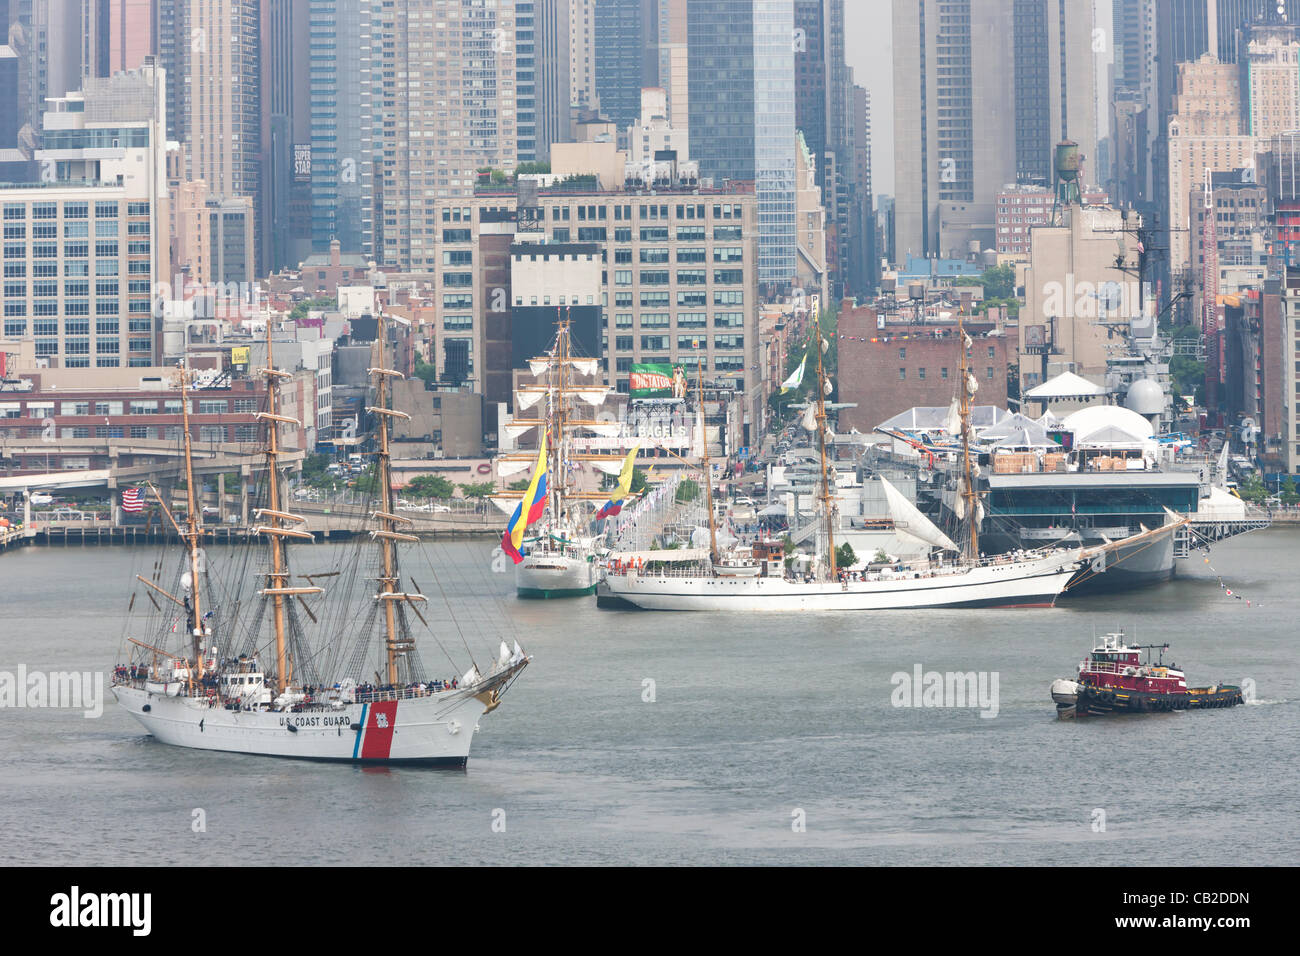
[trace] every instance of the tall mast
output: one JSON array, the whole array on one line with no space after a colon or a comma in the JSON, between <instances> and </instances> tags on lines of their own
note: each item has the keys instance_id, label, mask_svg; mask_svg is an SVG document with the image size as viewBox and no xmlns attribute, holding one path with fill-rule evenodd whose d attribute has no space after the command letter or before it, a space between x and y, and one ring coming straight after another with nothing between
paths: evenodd
<instances>
[{"instance_id":1,"label":"tall mast","mask_svg":"<svg viewBox=\"0 0 1300 956\"><path fill-rule=\"evenodd\" d=\"M817 409L816 416L821 464L822 490L822 499L828 544L830 579L835 580L837 576L837 565L833 531L833 516L826 449L825 377L822 356L823 352L822 345L823 341L819 318L815 324L816 341L815 345L818 359L817 374Z\"/></svg>"},{"instance_id":2,"label":"tall mast","mask_svg":"<svg viewBox=\"0 0 1300 956\"><path fill-rule=\"evenodd\" d=\"M202 533L201 515L197 503L195 491L189 416L188 384L189 374L188 366L182 362L181 376L183 431L187 494L187 536L189 546L191 585L191 615L190 628L198 678L203 677L202 630L202 617L200 605L199 552L198 542Z\"/></svg>"},{"instance_id":3,"label":"tall mast","mask_svg":"<svg viewBox=\"0 0 1300 956\"><path fill-rule=\"evenodd\" d=\"M267 436L268 504L272 513L270 529L274 532L280 528L280 518L274 513L282 511L279 494L278 441L278 383L273 358L273 342L271 322L267 320L267 362L265 372L267 379ZM279 534L269 533L272 560L269 582L272 593L277 669L277 692L283 692L288 682L288 670L286 653L284 596L281 592L288 584L284 563L283 543Z\"/></svg>"},{"instance_id":4,"label":"tall mast","mask_svg":"<svg viewBox=\"0 0 1300 956\"><path fill-rule=\"evenodd\" d=\"M384 339L386 331L382 309L378 313L377 337L378 341L377 367L369 370L376 379L377 405L366 410L378 416L379 448L376 476L380 486L380 510L372 514L381 524L380 529L371 532L380 545L382 561L382 574L378 598L383 604L385 623L388 684L398 684L398 658L411 647L411 642L397 635L395 601L413 598L397 591L395 541L418 541L414 536L397 532L394 528L402 519L393 513L388 419L392 417L409 418L408 414L390 409L388 378L406 378L400 372L384 367Z\"/></svg>"},{"instance_id":5,"label":"tall mast","mask_svg":"<svg viewBox=\"0 0 1300 956\"><path fill-rule=\"evenodd\" d=\"M703 466L706 489L706 499L710 536L710 558L712 562L716 563L718 559L718 553L715 518L711 488L711 466L708 451L705 423L704 406L702 386L702 376L703 354L697 356L697 378L699 407L698 411L701 436L701 446L703 457Z\"/></svg>"},{"instance_id":6,"label":"tall mast","mask_svg":"<svg viewBox=\"0 0 1300 956\"><path fill-rule=\"evenodd\" d=\"M292 377L291 373L275 369L273 359L273 340L271 324L268 320L266 333L267 357L266 366L262 371L267 380L267 411L256 416L267 424L266 462L267 466L268 507L257 511L256 518L269 518L269 524L259 525L253 531L268 538L271 551L271 566L261 595L272 599L273 619L276 653L276 693L283 693L290 684L291 675L287 656L285 599L292 596L321 593L318 587L291 587L288 573L284 538L289 537L311 541L314 537L308 532L286 527L284 522L291 521L305 524L305 518L282 511L280 488L278 425L282 423L302 427L300 421L279 414L278 379Z\"/></svg>"},{"instance_id":7,"label":"tall mast","mask_svg":"<svg viewBox=\"0 0 1300 956\"><path fill-rule=\"evenodd\" d=\"M560 312L557 307L557 337L551 367L553 371L555 384L554 405L554 433L551 445L552 466L550 470L553 477L552 522L555 527L559 525L563 508L563 498L565 479L564 444L567 406L566 401L566 376L568 372L569 332L568 321L559 318Z\"/></svg>"},{"instance_id":8,"label":"tall mast","mask_svg":"<svg viewBox=\"0 0 1300 956\"><path fill-rule=\"evenodd\" d=\"M964 311L958 310L959 379L959 412L962 435L963 475L964 487L961 493L964 499L968 528L966 543L966 557L971 561L977 560L979 555L978 540L978 518L976 512L978 497L973 485L973 471L969 443L970 432L971 398L967 357L967 337L964 331Z\"/></svg>"}]
</instances>

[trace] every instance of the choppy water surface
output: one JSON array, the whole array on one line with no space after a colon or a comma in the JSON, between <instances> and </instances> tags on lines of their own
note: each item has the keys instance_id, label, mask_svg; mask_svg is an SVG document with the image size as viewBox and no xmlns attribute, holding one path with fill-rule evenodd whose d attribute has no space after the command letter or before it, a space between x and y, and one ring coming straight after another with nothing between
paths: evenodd
<instances>
[{"instance_id":1,"label":"choppy water surface","mask_svg":"<svg viewBox=\"0 0 1300 956\"><path fill-rule=\"evenodd\" d=\"M1300 849L1296 624L1300 617L1300 532L1270 531L1236 539L1181 564L1175 583L1128 595L1080 600L1054 609L744 617L599 611L593 601L521 602L512 597L513 575L490 573L489 542L439 543L428 549L472 651L481 659L511 630L535 659L497 711L483 719L467 771L381 770L191 751L157 744L109 699L99 720L65 710L0 709L0 863L516 863L1293 864ZM0 669L112 671L134 574L153 561L154 549L74 546L21 549L0 555ZM1056 720L1047 685L1072 671L1095 633L1121 626L1144 643L1171 641L1175 659L1195 682L1255 680L1258 702L1229 710L1068 722ZM997 674L998 716L982 719L977 709L894 707L892 674L922 669ZM321 544L310 557L322 567L334 564L345 546ZM457 630L443 621L438 631L467 661ZM435 670L454 671L426 642L423 658ZM204 810L206 833L192 830L195 809Z\"/></svg>"}]
</instances>

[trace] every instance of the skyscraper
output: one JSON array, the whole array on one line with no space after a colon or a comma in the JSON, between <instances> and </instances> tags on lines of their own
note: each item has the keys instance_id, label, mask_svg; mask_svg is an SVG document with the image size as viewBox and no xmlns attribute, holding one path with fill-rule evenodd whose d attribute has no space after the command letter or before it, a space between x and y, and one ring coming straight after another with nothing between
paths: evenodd
<instances>
[{"instance_id":1,"label":"skyscraper","mask_svg":"<svg viewBox=\"0 0 1300 956\"><path fill-rule=\"evenodd\" d=\"M546 161L549 157L551 143L568 140L570 120L568 0L516 0L516 52L518 123L518 162Z\"/></svg>"},{"instance_id":2,"label":"skyscraper","mask_svg":"<svg viewBox=\"0 0 1300 956\"><path fill-rule=\"evenodd\" d=\"M593 14L594 83L602 114L615 123L617 129L624 130L635 122L640 112L640 89L646 85L654 85L646 75L645 52L648 38L653 46L655 34L647 35L646 7L651 5L648 0L595 0Z\"/></svg>"},{"instance_id":3,"label":"skyscraper","mask_svg":"<svg viewBox=\"0 0 1300 956\"><path fill-rule=\"evenodd\" d=\"M327 253L332 239L339 240L341 252L373 254L372 156L363 145L362 92L369 87L370 65L368 41L373 8L362 0L310 0L309 32L312 39L310 51L310 134L309 173L311 188L311 242L313 253Z\"/></svg>"},{"instance_id":4,"label":"skyscraper","mask_svg":"<svg viewBox=\"0 0 1300 956\"><path fill-rule=\"evenodd\" d=\"M696 0L688 5L690 148L692 159L699 161L701 177L712 178L718 186L723 179L754 180L757 195L760 235L758 279L770 292L792 285L795 273L796 237L795 159L794 20L792 3L776 0Z\"/></svg>"},{"instance_id":5,"label":"skyscraper","mask_svg":"<svg viewBox=\"0 0 1300 956\"><path fill-rule=\"evenodd\" d=\"M474 0L395 0L374 14L370 32L370 94L376 185L376 234L383 242L375 253L382 263L409 269L431 269L436 263L435 241L443 228L433 209L437 198L472 195L479 168L511 172L517 164L516 0L501 0L492 8Z\"/></svg>"}]
</instances>

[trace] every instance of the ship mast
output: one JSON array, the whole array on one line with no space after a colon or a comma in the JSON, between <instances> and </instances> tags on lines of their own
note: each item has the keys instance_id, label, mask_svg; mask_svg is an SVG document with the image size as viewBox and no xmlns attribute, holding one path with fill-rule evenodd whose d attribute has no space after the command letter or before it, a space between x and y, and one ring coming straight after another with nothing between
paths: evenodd
<instances>
[{"instance_id":1,"label":"ship mast","mask_svg":"<svg viewBox=\"0 0 1300 956\"><path fill-rule=\"evenodd\" d=\"M826 415L824 402L826 382L823 361L823 341L819 320L815 327L818 363L817 370L817 409L816 416L821 464L822 490L822 501L825 518L828 547L830 580L834 581L837 576L837 565L833 531L833 519L832 502L826 453Z\"/></svg>"},{"instance_id":2,"label":"ship mast","mask_svg":"<svg viewBox=\"0 0 1300 956\"><path fill-rule=\"evenodd\" d=\"M965 312L958 310L959 377L959 413L962 436L963 477L964 485L961 494L964 499L968 528L966 539L966 557L973 562L979 558L977 505L978 495L973 484L973 465L971 459L969 441L970 436L971 394L967 356L967 346L968 338L964 330L963 317Z\"/></svg>"},{"instance_id":3,"label":"ship mast","mask_svg":"<svg viewBox=\"0 0 1300 956\"><path fill-rule=\"evenodd\" d=\"M191 615L190 628L198 678L202 679L204 662L202 651L202 617L200 605L199 552L198 542L202 533L202 524L195 493L189 414L188 383L190 371L183 362L181 370L182 412L187 495L187 510L186 535L189 547L191 586Z\"/></svg>"},{"instance_id":4,"label":"ship mast","mask_svg":"<svg viewBox=\"0 0 1300 956\"><path fill-rule=\"evenodd\" d=\"M698 411L700 427L701 446L703 458L703 467L706 489L706 499L710 536L710 560L716 564L718 560L718 553L715 516L711 488L711 466L708 451L705 421L702 382L703 355L700 355L697 364L697 378L699 407Z\"/></svg>"},{"instance_id":5,"label":"ship mast","mask_svg":"<svg viewBox=\"0 0 1300 956\"><path fill-rule=\"evenodd\" d=\"M554 391L551 397L551 407L554 431L551 446L552 461L550 471L553 476L551 500L553 528L559 529L562 514L565 478L564 444L566 423L566 376L568 368L569 350L569 321L560 318L560 312L557 307L557 336L551 359L550 371L553 377Z\"/></svg>"},{"instance_id":6,"label":"ship mast","mask_svg":"<svg viewBox=\"0 0 1300 956\"><path fill-rule=\"evenodd\" d=\"M254 529L255 533L268 537L271 553L271 566L267 574L267 586L262 589L262 595L272 597L272 606L276 656L276 693L283 693L290 684L290 670L287 656L285 598L296 595L320 593L321 589L316 587L296 588L290 586L283 538L289 537L312 540L311 533L285 527L285 521L305 522L304 518L284 512L282 506L279 483L280 477L278 460L280 453L278 427L280 423L302 426L297 420L280 414L278 403L278 380L292 375L274 367L272 327L268 320L266 333L267 356L266 367L261 370L267 380L267 411L256 416L267 424L266 458L268 491L267 508L256 511L256 518L269 518L269 522Z\"/></svg>"},{"instance_id":7,"label":"ship mast","mask_svg":"<svg viewBox=\"0 0 1300 956\"><path fill-rule=\"evenodd\" d=\"M380 488L380 509L371 515L380 521L381 527L370 534L380 545L382 564L379 599L384 608L388 684L398 684L398 658L411 648L413 642L397 634L395 602L422 598L397 592L395 541L418 541L415 536L394 531L396 524L405 520L393 513L388 418L395 417L409 419L408 414L390 409L388 378L406 378L400 372L384 367L384 339L386 332L382 310L379 310L377 331L378 347L377 367L368 370L376 378L377 404L366 410L378 416L379 449L376 475Z\"/></svg>"}]
</instances>

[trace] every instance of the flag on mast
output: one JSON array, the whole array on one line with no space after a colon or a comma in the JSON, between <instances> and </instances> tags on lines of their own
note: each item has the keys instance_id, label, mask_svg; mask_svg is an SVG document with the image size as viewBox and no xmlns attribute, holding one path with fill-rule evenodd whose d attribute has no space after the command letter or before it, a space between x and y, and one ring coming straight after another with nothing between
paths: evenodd
<instances>
[{"instance_id":1,"label":"flag on mast","mask_svg":"<svg viewBox=\"0 0 1300 956\"><path fill-rule=\"evenodd\" d=\"M597 520L618 515L621 511L624 500L628 497L633 476L635 458L639 449L639 443L627 454L616 485L611 495L610 500L601 507L595 516Z\"/></svg>"},{"instance_id":2,"label":"flag on mast","mask_svg":"<svg viewBox=\"0 0 1300 956\"><path fill-rule=\"evenodd\" d=\"M132 513L142 512L144 505L143 493L139 487L124 489L122 493L122 511Z\"/></svg>"},{"instance_id":3,"label":"flag on mast","mask_svg":"<svg viewBox=\"0 0 1300 956\"><path fill-rule=\"evenodd\" d=\"M539 519L545 507L547 484L547 433L543 432L538 458L533 477L520 502L516 507L508 523L502 539L502 547L516 565L524 560L521 548L526 527Z\"/></svg>"},{"instance_id":4,"label":"flag on mast","mask_svg":"<svg viewBox=\"0 0 1300 956\"><path fill-rule=\"evenodd\" d=\"M781 394L797 388L801 385L802 379L807 361L807 353L805 355L799 366L781 385Z\"/></svg>"}]
</instances>

